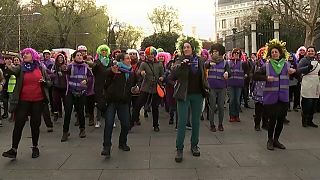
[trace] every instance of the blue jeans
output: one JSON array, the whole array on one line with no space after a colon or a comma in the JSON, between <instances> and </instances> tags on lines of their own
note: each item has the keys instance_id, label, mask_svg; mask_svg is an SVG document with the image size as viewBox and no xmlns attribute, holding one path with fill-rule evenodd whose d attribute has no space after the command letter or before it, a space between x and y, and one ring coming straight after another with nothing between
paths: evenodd
<instances>
[{"instance_id":1,"label":"blue jeans","mask_svg":"<svg viewBox=\"0 0 320 180\"><path fill-rule=\"evenodd\" d=\"M240 108L240 98L242 90L242 87L229 87L229 93L230 97L229 106L229 116L239 116Z\"/></svg>"},{"instance_id":2,"label":"blue jeans","mask_svg":"<svg viewBox=\"0 0 320 180\"><path fill-rule=\"evenodd\" d=\"M109 147L112 145L111 141L115 116L116 112L121 124L121 130L119 138L119 145L126 145L127 143L127 138L129 127L129 121L130 117L129 110L129 103L111 103L107 105L107 109L105 113L105 122L104 137L104 141L103 146L105 147Z\"/></svg>"}]
</instances>

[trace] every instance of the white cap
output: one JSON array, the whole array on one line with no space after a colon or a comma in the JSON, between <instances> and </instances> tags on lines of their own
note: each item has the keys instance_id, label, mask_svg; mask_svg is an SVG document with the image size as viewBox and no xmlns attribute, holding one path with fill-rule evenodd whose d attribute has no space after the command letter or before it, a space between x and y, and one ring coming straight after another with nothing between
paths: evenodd
<instances>
[{"instance_id":1,"label":"white cap","mask_svg":"<svg viewBox=\"0 0 320 180\"><path fill-rule=\"evenodd\" d=\"M82 45L79 45L77 49L79 51L87 51L87 50L86 46Z\"/></svg>"}]
</instances>

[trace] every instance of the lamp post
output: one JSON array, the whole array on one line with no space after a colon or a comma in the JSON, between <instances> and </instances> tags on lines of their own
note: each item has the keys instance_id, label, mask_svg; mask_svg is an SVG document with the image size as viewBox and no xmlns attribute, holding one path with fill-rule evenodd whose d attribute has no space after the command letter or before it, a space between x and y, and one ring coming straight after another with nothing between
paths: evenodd
<instances>
[{"instance_id":1,"label":"lamp post","mask_svg":"<svg viewBox=\"0 0 320 180\"><path fill-rule=\"evenodd\" d=\"M20 53L21 47L21 16L30 16L37 15L41 15L41 13L37 12L35 12L31 14L25 14L9 15L0 15L0 17L6 17L17 16L18 18L18 40L19 38L18 43L18 48Z\"/></svg>"}]
</instances>

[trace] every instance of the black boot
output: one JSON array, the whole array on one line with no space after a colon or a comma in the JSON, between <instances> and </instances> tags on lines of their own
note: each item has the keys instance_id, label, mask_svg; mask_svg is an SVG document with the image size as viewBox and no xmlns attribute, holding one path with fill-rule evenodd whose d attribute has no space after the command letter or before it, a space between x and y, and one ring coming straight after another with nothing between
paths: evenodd
<instances>
[{"instance_id":1,"label":"black boot","mask_svg":"<svg viewBox=\"0 0 320 180\"><path fill-rule=\"evenodd\" d=\"M273 139L269 139L267 143L267 149L270 150L274 150L274 143Z\"/></svg>"},{"instance_id":2,"label":"black boot","mask_svg":"<svg viewBox=\"0 0 320 180\"><path fill-rule=\"evenodd\" d=\"M301 114L302 116L302 125L303 127L307 127L308 126L306 116L307 115Z\"/></svg>"},{"instance_id":3,"label":"black boot","mask_svg":"<svg viewBox=\"0 0 320 180\"><path fill-rule=\"evenodd\" d=\"M183 158L183 150L177 150L177 153L175 157L175 161L178 163L182 162Z\"/></svg>"},{"instance_id":4,"label":"black boot","mask_svg":"<svg viewBox=\"0 0 320 180\"><path fill-rule=\"evenodd\" d=\"M108 147L104 147L101 153L101 155L107 157L105 158L110 158L111 147L109 145Z\"/></svg>"},{"instance_id":5,"label":"black boot","mask_svg":"<svg viewBox=\"0 0 320 180\"><path fill-rule=\"evenodd\" d=\"M254 127L256 131L261 131L260 126L260 119L256 117L254 118L255 126Z\"/></svg>"}]
</instances>

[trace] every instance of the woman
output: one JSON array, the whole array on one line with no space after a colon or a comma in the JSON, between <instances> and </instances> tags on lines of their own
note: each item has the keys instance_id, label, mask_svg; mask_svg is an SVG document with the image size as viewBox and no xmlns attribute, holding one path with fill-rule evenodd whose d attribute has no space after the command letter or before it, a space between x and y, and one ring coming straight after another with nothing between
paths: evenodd
<instances>
[{"instance_id":1,"label":"woman","mask_svg":"<svg viewBox=\"0 0 320 180\"><path fill-rule=\"evenodd\" d=\"M148 47L145 51L147 58L146 62L142 62L137 72L137 74L142 75L143 79L140 90L141 90L140 96L138 98L136 106L133 107L132 120L134 122L139 122L139 117L142 106L146 109L150 108L150 106L152 110L153 122L153 128L155 132L159 132L160 131L159 126L159 111L160 97L157 92L157 85L159 81L162 82L164 78L163 76L164 74L164 69L162 65L162 63L158 62L155 60L157 53L156 49L153 47Z\"/></svg>"},{"instance_id":2,"label":"woman","mask_svg":"<svg viewBox=\"0 0 320 180\"><path fill-rule=\"evenodd\" d=\"M200 53L201 46L201 42L197 41L195 38L187 36L183 36L177 40L177 48L182 54L177 60L174 65L173 70L174 77L177 79L174 92L174 97L177 101L178 123L178 130L176 143L177 153L175 159L176 162L182 162L183 158L184 141L186 128L186 120L187 120L189 105L191 108L192 115L191 119L192 123L191 148L192 156L200 156L200 153L198 145L199 139L199 133L200 119L204 97L208 95L209 90L208 86L208 82L206 76L204 64L204 60L198 56Z\"/></svg>"},{"instance_id":3,"label":"woman","mask_svg":"<svg viewBox=\"0 0 320 180\"><path fill-rule=\"evenodd\" d=\"M97 55L96 56L96 60L93 64L92 69L93 74L95 78L94 85L95 101L97 104L97 117L102 116L102 112L105 112L106 108L106 105L102 103L105 102L104 96L103 95L105 79L106 72L107 68L109 68L111 64L111 61L109 57L110 53L110 48L106 45L103 44L98 47L96 51ZM102 125L98 118L95 124L95 127L98 128Z\"/></svg>"},{"instance_id":4,"label":"woman","mask_svg":"<svg viewBox=\"0 0 320 180\"><path fill-rule=\"evenodd\" d=\"M108 103L107 105L107 109L105 113L105 121L104 137L103 150L101 155L106 156L106 158L110 158L110 154L111 146L112 145L111 140L113 129L115 114L117 113L119 119L121 123L121 130L119 138L119 143L118 147L124 151L130 151L130 148L127 144L127 137L129 129L129 125L130 115L129 111L131 99L131 88L135 85L134 78L133 74L131 70L131 62L129 54L119 54L117 58L121 61L114 63L112 67L107 69L106 77L105 90L106 99Z\"/></svg>"},{"instance_id":5,"label":"woman","mask_svg":"<svg viewBox=\"0 0 320 180\"><path fill-rule=\"evenodd\" d=\"M75 107L77 114L77 118L79 122L79 127L80 131L79 136L81 138L86 138L85 127L85 123L84 108L86 100L86 96L93 93L93 75L89 67L84 61L81 52L77 50L72 54L73 62L68 65L67 70L67 87L65 101L65 112L63 130L63 134L61 139L61 143L67 141L69 136L70 136L69 129L70 122L73 106Z\"/></svg>"},{"instance_id":6,"label":"woman","mask_svg":"<svg viewBox=\"0 0 320 180\"><path fill-rule=\"evenodd\" d=\"M254 80L259 81L266 81L263 94L263 104L265 111L265 116L269 119L268 130L268 135L267 150L274 150L274 147L282 149L287 148L279 142L280 135L282 131L285 118L286 118L289 100L289 75L294 73L297 70L290 68L290 66L286 60L289 56L285 47L285 43L276 39L272 39L269 43L266 44L265 54L264 58L270 62L262 66L254 75Z\"/></svg>"},{"instance_id":7,"label":"woman","mask_svg":"<svg viewBox=\"0 0 320 180\"><path fill-rule=\"evenodd\" d=\"M8 87L7 91L9 95L9 103L12 98L12 94L14 90L16 83L16 79L15 75L11 75L8 82ZM14 57L13 61L13 65L16 66L21 64L21 61L19 57ZM14 113L11 113L11 115L10 120L13 121L14 119Z\"/></svg>"},{"instance_id":8,"label":"woman","mask_svg":"<svg viewBox=\"0 0 320 180\"><path fill-rule=\"evenodd\" d=\"M293 110L296 112L298 112L298 110L297 108L300 103L300 89L299 90L297 83L298 85L298 80L300 76L300 74L295 73L289 76L290 79L289 84L289 98L290 102L293 101ZM290 55L288 61L290 65L291 68L296 69L297 69L297 60L294 53L293 53L291 54ZM289 113L291 110L291 106L289 102L289 106L288 111ZM300 87L300 85L298 86Z\"/></svg>"},{"instance_id":9,"label":"woman","mask_svg":"<svg viewBox=\"0 0 320 180\"><path fill-rule=\"evenodd\" d=\"M261 127L266 130L268 129L268 120L264 113L263 99L263 95L264 87L266 82L264 81L253 81L253 88L252 86L253 91L253 95L252 99L254 100L255 106L254 124L254 129L257 131L261 131L260 125L262 120L262 125ZM257 53L257 59L254 65L253 72L254 73L258 71L266 62L267 61L263 58L264 50L265 52L265 47L263 47L259 49Z\"/></svg>"},{"instance_id":10,"label":"woman","mask_svg":"<svg viewBox=\"0 0 320 180\"><path fill-rule=\"evenodd\" d=\"M228 62L229 66L231 70L231 75L229 79L228 80L228 86L230 95L229 110L230 122L240 122L239 114L240 112L240 98L242 90L244 86L244 81L247 76L248 78L249 71L249 67L247 62L246 61L242 61L240 57L241 57L242 53L240 49L236 48L232 50L232 53L231 58Z\"/></svg>"},{"instance_id":11,"label":"woman","mask_svg":"<svg viewBox=\"0 0 320 180\"><path fill-rule=\"evenodd\" d=\"M208 80L210 88L210 94L209 101L210 106L209 111L210 129L212 132L216 132L216 127L214 123L214 113L217 108L218 109L219 117L218 115L219 120L218 129L220 131L224 131L223 123L224 113L224 106L226 90L227 85L226 81L230 76L230 69L228 63L224 60L222 56L225 54L225 47L222 45L217 43L212 45L210 50L210 54L212 58L212 60L208 62L206 62L206 67L208 70ZM216 103L218 107L216 108Z\"/></svg>"},{"instance_id":12,"label":"woman","mask_svg":"<svg viewBox=\"0 0 320 180\"><path fill-rule=\"evenodd\" d=\"M316 50L315 47L308 47L307 49L307 53L305 57L301 59L298 65L298 72L303 74L302 75L301 90L302 101L301 99L302 115L302 124L303 128L308 126L317 128L319 126L315 124L314 125L313 120L314 110L318 99L320 94L320 83L319 78L320 66L319 62L315 58L316 54Z\"/></svg>"},{"instance_id":13,"label":"woman","mask_svg":"<svg viewBox=\"0 0 320 180\"><path fill-rule=\"evenodd\" d=\"M19 65L15 66L7 65L9 73L16 76L16 85L14 89L10 103L10 111L15 113L15 123L13 133L12 148L2 154L5 157L12 158L16 158L18 146L21 138L23 129L25 124L28 119L28 116L31 116L30 121L33 148L32 146L32 158L36 158L40 155L38 147L38 143L40 130L41 120L41 116L43 108L43 104L49 102L49 97L48 88L51 84L50 79L46 73L46 68L42 66L39 61L39 55L33 48L27 48L21 51L21 55L23 58L23 62Z\"/></svg>"},{"instance_id":14,"label":"woman","mask_svg":"<svg viewBox=\"0 0 320 180\"><path fill-rule=\"evenodd\" d=\"M54 114L54 121L57 121L60 115L61 118L62 116L62 104L64 104L65 95L66 91L67 84L66 79L66 73L67 67L65 57L63 54L60 53L56 55L55 63L52 69L52 73L50 76L53 83L52 93L53 99L53 107L52 107Z\"/></svg>"}]
</instances>

